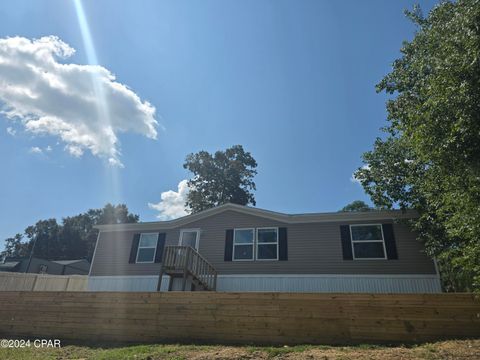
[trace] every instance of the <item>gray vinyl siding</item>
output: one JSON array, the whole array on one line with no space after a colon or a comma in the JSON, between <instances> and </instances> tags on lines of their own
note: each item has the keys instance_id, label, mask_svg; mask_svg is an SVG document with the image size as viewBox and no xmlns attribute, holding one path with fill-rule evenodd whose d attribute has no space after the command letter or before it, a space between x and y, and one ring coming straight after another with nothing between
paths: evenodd
<instances>
[{"instance_id":1,"label":"gray vinyl siding","mask_svg":"<svg viewBox=\"0 0 480 360\"><path fill-rule=\"evenodd\" d=\"M163 230L159 228L157 231L166 233L166 245L178 245L180 229L200 228L201 232L199 244L199 252L210 261L220 274L371 274L435 274L435 267L433 262L424 252L422 244L416 240L415 236L405 225L394 223L394 230L399 260L343 260L340 233L340 225L356 223L354 222L309 223L301 224L287 224L257 216L248 215L229 210L189 224L181 228ZM225 231L229 229L252 227L271 227L286 227L288 234L288 261L224 261ZM159 273L161 264L128 264L133 237L137 231L100 232L100 234L90 276L155 275ZM391 220L370 222L373 223L391 223Z\"/></svg>"},{"instance_id":2,"label":"gray vinyl siding","mask_svg":"<svg viewBox=\"0 0 480 360\"><path fill-rule=\"evenodd\" d=\"M115 275L146 275L159 274L161 264L157 263L129 264L129 260L133 237L136 231L128 231L122 232L119 231L115 232L101 232L98 238L90 274L92 276ZM167 232L166 241L166 245L174 245L170 241L174 238Z\"/></svg>"}]
</instances>

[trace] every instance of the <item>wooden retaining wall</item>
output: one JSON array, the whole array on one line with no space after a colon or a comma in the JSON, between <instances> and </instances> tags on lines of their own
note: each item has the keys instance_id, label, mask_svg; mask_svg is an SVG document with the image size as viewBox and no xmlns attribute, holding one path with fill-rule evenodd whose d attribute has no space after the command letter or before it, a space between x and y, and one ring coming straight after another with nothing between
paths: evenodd
<instances>
[{"instance_id":1,"label":"wooden retaining wall","mask_svg":"<svg viewBox=\"0 0 480 360\"><path fill-rule=\"evenodd\" d=\"M84 275L55 275L45 274L23 273L0 272L0 291L87 291L88 276Z\"/></svg>"},{"instance_id":2,"label":"wooden retaining wall","mask_svg":"<svg viewBox=\"0 0 480 360\"><path fill-rule=\"evenodd\" d=\"M448 338L480 337L480 300L471 294L324 294L302 293L231 293L197 292L143 293L103 292L0 292L0 337L59 338L65 340L140 342L191 342L277 344L294 344L309 343L313 344L422 342Z\"/></svg>"}]
</instances>

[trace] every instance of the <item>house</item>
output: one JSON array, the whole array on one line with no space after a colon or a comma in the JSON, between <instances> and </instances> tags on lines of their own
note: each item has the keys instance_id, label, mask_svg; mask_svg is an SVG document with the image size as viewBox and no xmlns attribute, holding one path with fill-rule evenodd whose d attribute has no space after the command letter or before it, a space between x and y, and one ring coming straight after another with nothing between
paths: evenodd
<instances>
[{"instance_id":1,"label":"house","mask_svg":"<svg viewBox=\"0 0 480 360\"><path fill-rule=\"evenodd\" d=\"M0 271L8 272L31 273L35 273L57 275L72 275L76 274L81 275L86 275L89 273L90 265L89 261L85 259L67 260L47 260L35 257L11 258L7 257L0 264Z\"/></svg>"},{"instance_id":2,"label":"house","mask_svg":"<svg viewBox=\"0 0 480 360\"><path fill-rule=\"evenodd\" d=\"M161 291L178 290L257 291L315 292L376 292L399 293L432 293L441 291L440 281L435 262L425 254L423 245L402 221L417 216L413 211L384 211L316 213L292 215L232 204L227 204L173 220L130 224L98 225L99 233L89 276L89 291L156 291L158 284Z\"/></svg>"},{"instance_id":3,"label":"house","mask_svg":"<svg viewBox=\"0 0 480 360\"><path fill-rule=\"evenodd\" d=\"M74 274L83 275L88 275L90 268L90 262L85 259L76 259L72 260L53 260L51 261L62 266L61 275L76 275Z\"/></svg>"}]
</instances>

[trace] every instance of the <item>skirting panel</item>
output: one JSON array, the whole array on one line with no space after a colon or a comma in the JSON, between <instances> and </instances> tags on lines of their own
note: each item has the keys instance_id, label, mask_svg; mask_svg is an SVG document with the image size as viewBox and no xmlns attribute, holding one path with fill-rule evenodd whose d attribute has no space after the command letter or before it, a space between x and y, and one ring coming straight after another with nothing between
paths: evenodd
<instances>
[{"instance_id":1,"label":"skirting panel","mask_svg":"<svg viewBox=\"0 0 480 360\"><path fill-rule=\"evenodd\" d=\"M386 276L378 276L334 275L326 275L310 276L302 275L270 276L266 275L258 276L233 276L219 276L218 281L218 291L261 291L284 292L333 292L337 293L342 292L367 293L434 293L441 292L440 282L437 276L424 275L426 276L414 275L398 276L394 275Z\"/></svg>"},{"instance_id":2,"label":"skirting panel","mask_svg":"<svg viewBox=\"0 0 480 360\"><path fill-rule=\"evenodd\" d=\"M91 291L151 291L156 291L158 280L158 276L90 276L88 282L88 290ZM168 283L169 277L165 275L162 280L161 291L168 291Z\"/></svg>"},{"instance_id":3,"label":"skirting panel","mask_svg":"<svg viewBox=\"0 0 480 360\"><path fill-rule=\"evenodd\" d=\"M327 293L332 292L339 293L343 292L364 293L441 293L440 279L435 275L265 275L219 275L217 282L217 291L234 292L315 292ZM158 276L89 276L88 290L93 291L156 291ZM161 291L168 291L168 276L163 276ZM174 291L177 286L173 286Z\"/></svg>"}]
</instances>

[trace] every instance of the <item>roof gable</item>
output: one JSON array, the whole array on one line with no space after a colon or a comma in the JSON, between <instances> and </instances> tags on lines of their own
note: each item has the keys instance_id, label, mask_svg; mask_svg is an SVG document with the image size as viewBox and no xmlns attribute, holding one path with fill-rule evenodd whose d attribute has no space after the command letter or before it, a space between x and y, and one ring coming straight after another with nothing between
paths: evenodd
<instances>
[{"instance_id":1,"label":"roof gable","mask_svg":"<svg viewBox=\"0 0 480 360\"><path fill-rule=\"evenodd\" d=\"M157 229L169 229L187 225L187 224L228 211L232 211L264 218L289 224L304 223L330 222L379 220L406 219L418 216L416 212L412 210L400 211L402 210L386 210L362 212L342 212L320 213L294 214L286 214L257 208L228 203L197 213L185 216L177 219L164 221L132 223L126 224L114 224L98 225L94 227L102 231L150 230Z\"/></svg>"}]
</instances>

